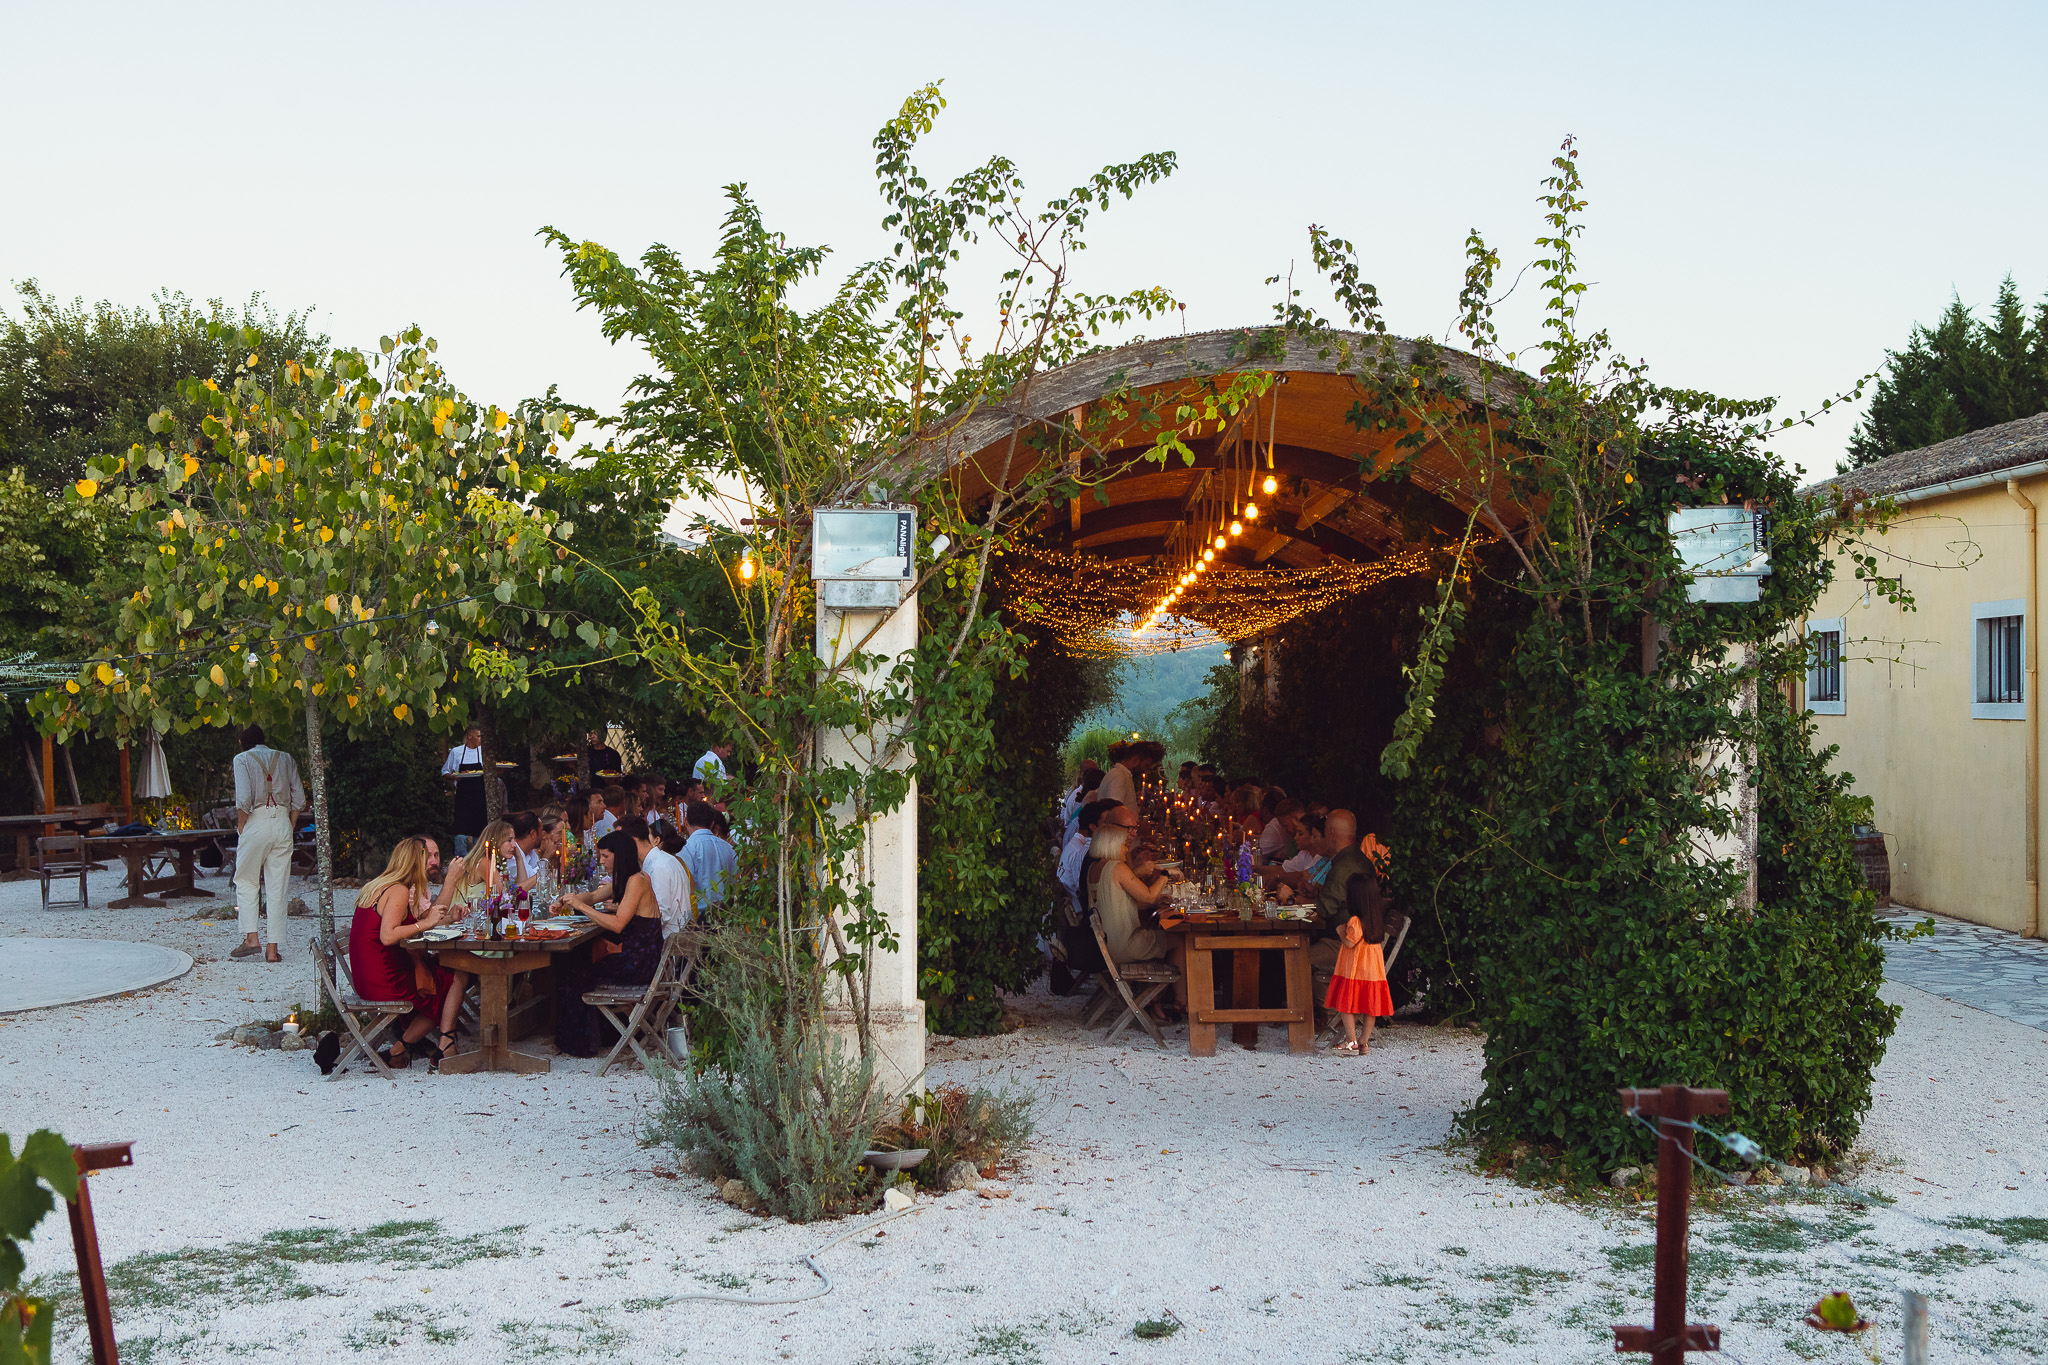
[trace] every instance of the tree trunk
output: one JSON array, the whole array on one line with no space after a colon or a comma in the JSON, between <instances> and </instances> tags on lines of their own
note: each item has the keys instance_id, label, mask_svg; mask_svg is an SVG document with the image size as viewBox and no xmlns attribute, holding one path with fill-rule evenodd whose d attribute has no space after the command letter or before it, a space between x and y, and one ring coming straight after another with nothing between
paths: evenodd
<instances>
[{"instance_id":1,"label":"tree trunk","mask_svg":"<svg viewBox=\"0 0 2048 1365\"><path fill-rule=\"evenodd\" d=\"M301 678L303 682L307 762L316 829L316 858L318 882L318 918L321 954L331 977L333 972L331 953L334 937L331 833L327 795L327 782L318 701L313 690L316 680L311 661L301 663ZM317 988L313 998L319 999Z\"/></svg>"},{"instance_id":2,"label":"tree trunk","mask_svg":"<svg viewBox=\"0 0 2048 1365\"><path fill-rule=\"evenodd\" d=\"M69 744L61 748L67 780L72 796L74 805L83 806L83 801L73 763Z\"/></svg>"},{"instance_id":3,"label":"tree trunk","mask_svg":"<svg viewBox=\"0 0 2048 1365\"><path fill-rule=\"evenodd\" d=\"M27 766L34 784L33 810L38 811L43 809L45 788L43 773L36 754L35 745L25 736L23 742Z\"/></svg>"},{"instance_id":4,"label":"tree trunk","mask_svg":"<svg viewBox=\"0 0 2048 1365\"><path fill-rule=\"evenodd\" d=\"M504 813L504 802L497 775L497 754L494 709L487 704L480 704L476 711L476 719L481 731L480 747L486 803L486 824L500 820Z\"/></svg>"}]
</instances>

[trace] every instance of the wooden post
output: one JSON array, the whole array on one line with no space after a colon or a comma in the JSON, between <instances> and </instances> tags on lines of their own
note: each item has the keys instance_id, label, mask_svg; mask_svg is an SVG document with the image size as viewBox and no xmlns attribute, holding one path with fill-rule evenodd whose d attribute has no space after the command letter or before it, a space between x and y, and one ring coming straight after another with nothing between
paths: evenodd
<instances>
[{"instance_id":1,"label":"wooden post","mask_svg":"<svg viewBox=\"0 0 2048 1365\"><path fill-rule=\"evenodd\" d=\"M110 1305L90 1201L90 1174L94 1171L133 1164L130 1141L72 1146L72 1153L81 1178L69 1213L81 1294L95 1365L117 1365L118 1358Z\"/></svg>"},{"instance_id":2,"label":"wooden post","mask_svg":"<svg viewBox=\"0 0 2048 1365\"><path fill-rule=\"evenodd\" d=\"M1659 1149L1653 1326L1614 1326L1616 1353L1649 1352L1653 1365L1683 1365L1686 1351L1719 1351L1719 1327L1686 1323L1689 1209L1693 1137L1690 1121L1702 1116L1728 1114L1730 1106L1727 1092L1668 1085L1656 1090L1626 1089L1619 1092L1624 1110L1659 1120Z\"/></svg>"},{"instance_id":3,"label":"wooden post","mask_svg":"<svg viewBox=\"0 0 2048 1365\"><path fill-rule=\"evenodd\" d=\"M121 798L125 819L131 822L134 818L130 748L124 744L119 750L119 765Z\"/></svg>"},{"instance_id":4,"label":"wooden post","mask_svg":"<svg viewBox=\"0 0 2048 1365\"><path fill-rule=\"evenodd\" d=\"M55 758L53 737L46 733L42 737L42 766L44 790L44 814L51 814L56 810L55 791Z\"/></svg>"}]
</instances>

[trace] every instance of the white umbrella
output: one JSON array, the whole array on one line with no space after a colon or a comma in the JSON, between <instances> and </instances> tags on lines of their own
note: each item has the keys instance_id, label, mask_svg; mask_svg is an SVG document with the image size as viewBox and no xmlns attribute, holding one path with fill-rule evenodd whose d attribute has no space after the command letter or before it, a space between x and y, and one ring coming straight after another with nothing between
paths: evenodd
<instances>
[{"instance_id":1,"label":"white umbrella","mask_svg":"<svg viewBox=\"0 0 2048 1365\"><path fill-rule=\"evenodd\" d=\"M153 730L148 734L143 756L139 783L135 790L136 798L144 800L168 798L172 791L167 765L159 737Z\"/></svg>"}]
</instances>

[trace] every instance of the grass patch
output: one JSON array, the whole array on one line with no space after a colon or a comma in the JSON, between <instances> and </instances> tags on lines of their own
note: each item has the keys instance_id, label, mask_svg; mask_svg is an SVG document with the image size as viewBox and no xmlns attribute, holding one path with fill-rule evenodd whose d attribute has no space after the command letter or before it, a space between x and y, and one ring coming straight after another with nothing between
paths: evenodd
<instances>
[{"instance_id":1,"label":"grass patch","mask_svg":"<svg viewBox=\"0 0 2048 1365\"><path fill-rule=\"evenodd\" d=\"M140 1254L106 1267L106 1279L117 1320L155 1312L174 1316L218 1312L221 1308L313 1298L328 1293L299 1274L302 1266L370 1263L419 1269L446 1270L480 1259L524 1256L521 1225L469 1238L443 1233L439 1220L391 1221L359 1230L319 1227L275 1231L255 1240ZM63 1317L75 1320L83 1311L74 1273L54 1276L38 1292L48 1294Z\"/></svg>"},{"instance_id":2,"label":"grass patch","mask_svg":"<svg viewBox=\"0 0 2048 1365\"><path fill-rule=\"evenodd\" d=\"M1934 1275L1952 1274L1967 1269L1996 1262L2002 1259L2000 1252L1957 1244L1949 1244L1926 1250L1909 1250L1901 1253L1903 1260L1918 1273Z\"/></svg>"},{"instance_id":3,"label":"grass patch","mask_svg":"<svg viewBox=\"0 0 2048 1365\"><path fill-rule=\"evenodd\" d=\"M420 1305L385 1308L374 1313L369 1323L352 1329L343 1342L353 1351L390 1351L420 1342L435 1346L450 1345L468 1336L466 1328L441 1322L431 1308Z\"/></svg>"},{"instance_id":4,"label":"grass patch","mask_svg":"<svg viewBox=\"0 0 2048 1365\"><path fill-rule=\"evenodd\" d=\"M2009 1246L2032 1242L2048 1242L2048 1218L2036 1217L2015 1217L1996 1219L1979 1216L1959 1216L1944 1221L1946 1226L1985 1233L1998 1237Z\"/></svg>"},{"instance_id":5,"label":"grass patch","mask_svg":"<svg viewBox=\"0 0 2048 1365\"><path fill-rule=\"evenodd\" d=\"M624 1331L611 1325L593 1320L576 1323L554 1323L530 1319L502 1321L496 1326L505 1358L522 1361L565 1357L579 1359L610 1356L622 1359L627 1337Z\"/></svg>"},{"instance_id":6,"label":"grass patch","mask_svg":"<svg viewBox=\"0 0 2048 1365\"><path fill-rule=\"evenodd\" d=\"M1182 1324L1178 1319L1170 1315L1165 1318L1141 1320L1134 1325L1133 1336L1141 1340L1154 1340L1170 1338L1181 1330Z\"/></svg>"},{"instance_id":7,"label":"grass patch","mask_svg":"<svg viewBox=\"0 0 2048 1365\"><path fill-rule=\"evenodd\" d=\"M1006 1325L976 1330L971 1339L967 1358L993 1360L1002 1365L1037 1365L1045 1359L1039 1345L1021 1327Z\"/></svg>"}]
</instances>

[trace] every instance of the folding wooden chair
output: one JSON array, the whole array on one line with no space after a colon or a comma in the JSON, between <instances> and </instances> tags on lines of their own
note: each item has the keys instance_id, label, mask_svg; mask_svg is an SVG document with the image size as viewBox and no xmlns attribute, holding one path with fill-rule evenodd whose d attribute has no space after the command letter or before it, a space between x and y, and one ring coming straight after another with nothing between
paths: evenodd
<instances>
[{"instance_id":1,"label":"folding wooden chair","mask_svg":"<svg viewBox=\"0 0 2048 1365\"><path fill-rule=\"evenodd\" d=\"M357 1056L364 1057L377 1072L395 1083L395 1077L375 1050L375 1040L396 1020L410 1014L414 1007L411 1001L367 1001L358 997L349 978L345 951L334 953L335 973L330 977L318 936L309 941L322 990L335 1006L352 1041L325 1078L331 1081L338 1078L347 1064ZM338 988L335 977L347 984Z\"/></svg>"},{"instance_id":2,"label":"folding wooden chair","mask_svg":"<svg viewBox=\"0 0 2048 1365\"><path fill-rule=\"evenodd\" d=\"M666 1023L690 988L704 952L704 936L697 931L681 930L669 935L651 981L644 987L628 985L595 988L582 996L583 1003L598 1008L621 1035L600 1066L598 1074L602 1077L629 1045L644 1068L650 1060L640 1041L644 1037L673 1065L681 1067L685 1060L669 1047L666 1037ZM630 1008L631 1016L623 1021L615 1011Z\"/></svg>"},{"instance_id":3,"label":"folding wooden chair","mask_svg":"<svg viewBox=\"0 0 2048 1365\"><path fill-rule=\"evenodd\" d=\"M87 872L91 864L87 858L83 836L75 834L40 837L37 842L42 905L45 910L54 906L89 908ZM51 887L54 880L67 881L74 877L78 882L77 899L51 901Z\"/></svg>"},{"instance_id":4,"label":"folding wooden chair","mask_svg":"<svg viewBox=\"0 0 2048 1365\"><path fill-rule=\"evenodd\" d=\"M1167 963L1154 960L1118 963L1111 956L1099 915L1091 920L1094 935L1106 966L1104 977L1124 1004L1124 1009L1104 1035L1104 1042L1113 1040L1119 1032L1134 1021L1142 1026L1159 1045L1166 1046L1166 1041L1158 1024L1146 1011L1147 1006L1165 990L1180 979L1180 972ZM1130 986L1134 982L1147 989L1135 997Z\"/></svg>"}]
</instances>

